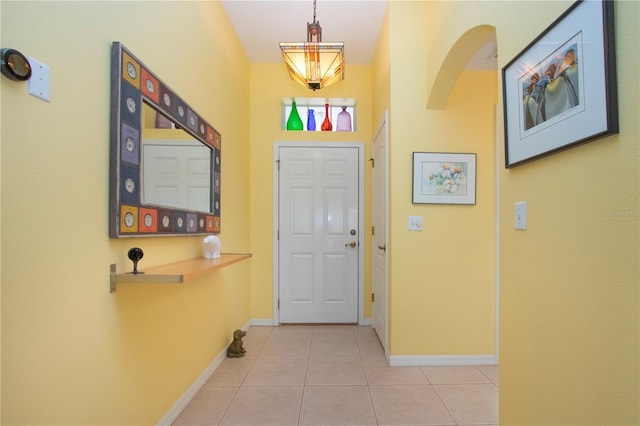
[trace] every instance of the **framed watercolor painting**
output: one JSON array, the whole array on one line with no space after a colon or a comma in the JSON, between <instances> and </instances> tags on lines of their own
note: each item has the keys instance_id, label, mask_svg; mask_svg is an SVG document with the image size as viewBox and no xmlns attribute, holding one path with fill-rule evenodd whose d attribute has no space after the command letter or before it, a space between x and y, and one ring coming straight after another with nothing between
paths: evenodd
<instances>
[{"instance_id":1,"label":"framed watercolor painting","mask_svg":"<svg viewBox=\"0 0 640 426\"><path fill-rule=\"evenodd\" d=\"M617 87L616 81L613 0L583 0L575 3L561 16L502 69L505 137L505 164L507 168L575 145L618 132Z\"/></svg>"},{"instance_id":2,"label":"framed watercolor painting","mask_svg":"<svg viewBox=\"0 0 640 426\"><path fill-rule=\"evenodd\" d=\"M413 152L413 203L444 204L476 204L476 154L470 153L435 153Z\"/></svg>"}]
</instances>

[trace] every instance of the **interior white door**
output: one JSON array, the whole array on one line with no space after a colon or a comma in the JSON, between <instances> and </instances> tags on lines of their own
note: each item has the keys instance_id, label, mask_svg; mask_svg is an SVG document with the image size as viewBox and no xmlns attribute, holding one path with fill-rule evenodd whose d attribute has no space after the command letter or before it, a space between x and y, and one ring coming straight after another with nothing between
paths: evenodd
<instances>
[{"instance_id":1,"label":"interior white door","mask_svg":"<svg viewBox=\"0 0 640 426\"><path fill-rule=\"evenodd\" d=\"M352 147L279 147L279 216L278 220L279 238L279 323L358 323L359 269L359 199L359 175L358 148Z\"/></svg>"},{"instance_id":2,"label":"interior white door","mask_svg":"<svg viewBox=\"0 0 640 426\"><path fill-rule=\"evenodd\" d=\"M388 299L387 284L387 203L388 198L387 163L386 153L387 147L387 121L385 113L385 118L373 141L373 159L372 214L373 218L372 259L372 289L373 293L372 312L372 324L383 346L387 350Z\"/></svg>"}]
</instances>

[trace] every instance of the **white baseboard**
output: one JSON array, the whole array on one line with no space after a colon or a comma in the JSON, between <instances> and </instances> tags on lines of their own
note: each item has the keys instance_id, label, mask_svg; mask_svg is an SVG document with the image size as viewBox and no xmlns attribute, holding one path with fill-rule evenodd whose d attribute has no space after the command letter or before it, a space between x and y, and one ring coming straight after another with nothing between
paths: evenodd
<instances>
[{"instance_id":1,"label":"white baseboard","mask_svg":"<svg viewBox=\"0 0 640 426\"><path fill-rule=\"evenodd\" d=\"M274 326L275 324L273 319L253 319L251 320L250 321L250 325L253 326Z\"/></svg>"},{"instance_id":2,"label":"white baseboard","mask_svg":"<svg viewBox=\"0 0 640 426\"><path fill-rule=\"evenodd\" d=\"M267 319L253 319L250 321L250 325L253 326L275 326L279 325L275 323L273 319ZM373 323L371 323L371 318L366 318L366 317L362 319L362 321L358 324L364 326L369 326Z\"/></svg>"},{"instance_id":3,"label":"white baseboard","mask_svg":"<svg viewBox=\"0 0 640 426\"><path fill-rule=\"evenodd\" d=\"M227 345L213 360L181 397L176 402L171 408L157 423L158 426L167 426L171 425L198 392L213 373L227 357L227 349L229 345ZM249 329L253 322L249 321L241 329L245 331ZM230 339L229 344L232 343Z\"/></svg>"},{"instance_id":4,"label":"white baseboard","mask_svg":"<svg viewBox=\"0 0 640 426\"><path fill-rule=\"evenodd\" d=\"M423 356L419 355L416 356L412 355L402 356L404 355L392 355L388 358L390 366L459 366L482 365L497 365L497 360L495 355L427 355Z\"/></svg>"},{"instance_id":5,"label":"white baseboard","mask_svg":"<svg viewBox=\"0 0 640 426\"><path fill-rule=\"evenodd\" d=\"M171 425L198 392L213 373L226 357L226 353L227 349L225 348L212 362L171 408L157 423L158 426L167 426Z\"/></svg>"}]
</instances>

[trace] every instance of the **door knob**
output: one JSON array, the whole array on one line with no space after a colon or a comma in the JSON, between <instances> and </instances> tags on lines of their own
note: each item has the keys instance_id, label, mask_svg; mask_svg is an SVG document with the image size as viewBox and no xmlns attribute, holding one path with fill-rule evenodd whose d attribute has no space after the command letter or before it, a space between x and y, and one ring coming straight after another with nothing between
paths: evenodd
<instances>
[{"instance_id":1,"label":"door knob","mask_svg":"<svg viewBox=\"0 0 640 426\"><path fill-rule=\"evenodd\" d=\"M357 242L351 242L346 244L345 243L345 247L349 247L354 248L357 246Z\"/></svg>"},{"instance_id":2,"label":"door knob","mask_svg":"<svg viewBox=\"0 0 640 426\"><path fill-rule=\"evenodd\" d=\"M385 251L386 251L386 244L382 244L384 245L378 245L378 249Z\"/></svg>"}]
</instances>

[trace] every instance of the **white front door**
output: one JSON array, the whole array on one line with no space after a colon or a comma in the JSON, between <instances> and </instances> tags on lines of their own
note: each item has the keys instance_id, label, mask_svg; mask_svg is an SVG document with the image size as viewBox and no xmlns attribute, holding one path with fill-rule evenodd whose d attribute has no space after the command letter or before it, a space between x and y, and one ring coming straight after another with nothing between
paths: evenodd
<instances>
[{"instance_id":1,"label":"white front door","mask_svg":"<svg viewBox=\"0 0 640 426\"><path fill-rule=\"evenodd\" d=\"M372 193L373 203L372 212L374 229L372 243L372 289L373 293L372 314L372 324L386 352L388 348L387 344L387 302L388 298L387 289L387 255L388 251L387 236L387 190L388 192L386 151L387 145L387 121L385 113L385 118L376 135L373 142L373 182Z\"/></svg>"},{"instance_id":2,"label":"white front door","mask_svg":"<svg viewBox=\"0 0 640 426\"><path fill-rule=\"evenodd\" d=\"M359 316L359 197L359 152L357 147L283 147L279 148L278 201L279 323L357 323Z\"/></svg>"}]
</instances>

